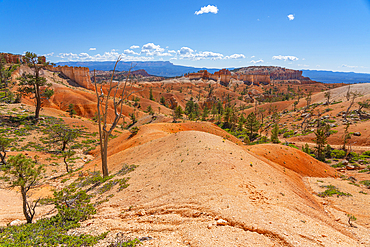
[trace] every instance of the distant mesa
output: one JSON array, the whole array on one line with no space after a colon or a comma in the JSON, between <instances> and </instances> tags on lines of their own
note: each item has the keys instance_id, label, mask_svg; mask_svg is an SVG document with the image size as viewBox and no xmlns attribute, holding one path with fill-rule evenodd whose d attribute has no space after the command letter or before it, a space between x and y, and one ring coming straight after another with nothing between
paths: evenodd
<instances>
[{"instance_id":1,"label":"distant mesa","mask_svg":"<svg viewBox=\"0 0 370 247\"><path fill-rule=\"evenodd\" d=\"M302 76L302 71L295 70L272 66L252 66L248 67L237 69L232 72L227 69L223 69L219 71L214 73L210 73L206 70L202 70L196 73L191 73L184 75L191 80L200 80L198 79L219 81L222 85L226 86L230 83L231 79L242 81L246 84L251 85L269 84L273 81L278 81L283 82L289 80L293 80L297 83L304 84L312 84L316 82L307 77Z\"/></svg>"}]
</instances>

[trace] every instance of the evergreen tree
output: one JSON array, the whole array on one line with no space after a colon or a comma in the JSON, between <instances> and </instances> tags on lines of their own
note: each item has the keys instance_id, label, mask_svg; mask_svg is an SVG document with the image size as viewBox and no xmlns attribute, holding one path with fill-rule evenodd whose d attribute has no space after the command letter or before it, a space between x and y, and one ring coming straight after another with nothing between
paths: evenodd
<instances>
[{"instance_id":1,"label":"evergreen tree","mask_svg":"<svg viewBox=\"0 0 370 247\"><path fill-rule=\"evenodd\" d=\"M0 137L0 163L4 165L6 164L6 156L7 150L10 145L12 141L12 139L9 139L5 137L1 136Z\"/></svg>"},{"instance_id":2,"label":"evergreen tree","mask_svg":"<svg viewBox=\"0 0 370 247\"><path fill-rule=\"evenodd\" d=\"M183 111L180 105L176 107L173 114L173 122L176 122L176 120L182 117Z\"/></svg>"},{"instance_id":3,"label":"evergreen tree","mask_svg":"<svg viewBox=\"0 0 370 247\"><path fill-rule=\"evenodd\" d=\"M271 132L271 140L272 142L277 144L278 142L279 144L279 140L278 136L279 132L279 127L278 123L275 123L273 128Z\"/></svg>"},{"instance_id":4,"label":"evergreen tree","mask_svg":"<svg viewBox=\"0 0 370 247\"><path fill-rule=\"evenodd\" d=\"M191 113L193 113L195 109L193 108L195 108L195 104L192 97L191 97L189 101L187 101L185 108L185 114L189 117Z\"/></svg>"},{"instance_id":5,"label":"evergreen tree","mask_svg":"<svg viewBox=\"0 0 370 247\"><path fill-rule=\"evenodd\" d=\"M248 137L249 135L249 140L252 141L255 133L259 130L260 124L255 115L254 112L252 112L247 116L245 126L247 131Z\"/></svg>"},{"instance_id":6,"label":"evergreen tree","mask_svg":"<svg viewBox=\"0 0 370 247\"><path fill-rule=\"evenodd\" d=\"M163 95L160 99L160 104L164 105L165 107L166 105L166 101Z\"/></svg>"},{"instance_id":7,"label":"evergreen tree","mask_svg":"<svg viewBox=\"0 0 370 247\"><path fill-rule=\"evenodd\" d=\"M223 120L224 118L224 125L225 127L230 128L231 124L232 108L230 107L226 107L224 113Z\"/></svg>"},{"instance_id":8,"label":"evergreen tree","mask_svg":"<svg viewBox=\"0 0 370 247\"><path fill-rule=\"evenodd\" d=\"M244 125L246 121L246 117L245 119L244 114L241 114L241 115L238 122L238 130L242 131L240 130L242 130Z\"/></svg>"},{"instance_id":9,"label":"evergreen tree","mask_svg":"<svg viewBox=\"0 0 370 247\"><path fill-rule=\"evenodd\" d=\"M198 104L199 103L194 103L194 118L198 120L199 119L201 114L200 113L200 108Z\"/></svg>"},{"instance_id":10,"label":"evergreen tree","mask_svg":"<svg viewBox=\"0 0 370 247\"><path fill-rule=\"evenodd\" d=\"M224 111L223 106L223 105L221 101L218 101L217 104L217 113L220 115L224 114L223 113L223 109Z\"/></svg>"},{"instance_id":11,"label":"evergreen tree","mask_svg":"<svg viewBox=\"0 0 370 247\"><path fill-rule=\"evenodd\" d=\"M48 133L48 139L50 144L57 144L61 145L61 150L59 151L64 152L69 144L73 143L80 135L80 130L70 128L69 126L62 124L54 124L47 129Z\"/></svg>"},{"instance_id":12,"label":"evergreen tree","mask_svg":"<svg viewBox=\"0 0 370 247\"><path fill-rule=\"evenodd\" d=\"M346 145L349 139L351 139L351 133L349 133L348 128L349 130L350 123L347 122L344 132L343 137L343 144L342 149L346 151Z\"/></svg>"},{"instance_id":13,"label":"evergreen tree","mask_svg":"<svg viewBox=\"0 0 370 247\"><path fill-rule=\"evenodd\" d=\"M325 161L325 146L327 143L327 134L329 133L330 127L329 125L325 124L325 125L318 127L314 133L315 134L315 138L314 140L316 144L315 148L316 150L316 158L321 161Z\"/></svg>"},{"instance_id":14,"label":"evergreen tree","mask_svg":"<svg viewBox=\"0 0 370 247\"><path fill-rule=\"evenodd\" d=\"M41 70L46 67L50 63L44 63L41 58L34 53L26 52L24 57L25 61L28 66L34 72L31 74L27 74L23 73L23 74L19 79L19 85L18 92L23 95L33 95L35 100L35 119L39 119L39 114L42 107L42 103L43 103L45 99L49 99L55 92L50 88L51 84L46 83L46 79L40 75Z\"/></svg>"},{"instance_id":15,"label":"evergreen tree","mask_svg":"<svg viewBox=\"0 0 370 247\"><path fill-rule=\"evenodd\" d=\"M70 117L73 118L73 117L76 113L76 111L74 109L74 105L73 104L69 104L67 111L68 112Z\"/></svg>"},{"instance_id":16,"label":"evergreen tree","mask_svg":"<svg viewBox=\"0 0 370 247\"><path fill-rule=\"evenodd\" d=\"M29 196L29 191L36 186L38 182L41 178L44 171L41 165L36 167L36 159L27 158L24 154L19 154L15 156L10 156L7 163L3 168L4 174L7 179L9 179L12 187L20 187L20 192L22 197L23 205L23 213L28 223L32 223L32 221L36 212L35 209L37 206L40 199L34 201L30 201Z\"/></svg>"},{"instance_id":17,"label":"evergreen tree","mask_svg":"<svg viewBox=\"0 0 370 247\"><path fill-rule=\"evenodd\" d=\"M217 113L217 106L215 105L213 105L211 111L212 117L214 118Z\"/></svg>"},{"instance_id":18,"label":"evergreen tree","mask_svg":"<svg viewBox=\"0 0 370 247\"><path fill-rule=\"evenodd\" d=\"M154 112L151 106L152 105L149 105L146 110L147 113L153 116L154 114Z\"/></svg>"},{"instance_id":19,"label":"evergreen tree","mask_svg":"<svg viewBox=\"0 0 370 247\"><path fill-rule=\"evenodd\" d=\"M9 65L8 67L4 66L6 65L6 61L2 54L1 56L0 54L0 101L8 103L13 103L15 100L14 94L10 90L13 85L11 81L11 76L12 72L16 70L19 67L16 65Z\"/></svg>"},{"instance_id":20,"label":"evergreen tree","mask_svg":"<svg viewBox=\"0 0 370 247\"><path fill-rule=\"evenodd\" d=\"M155 101L152 91L152 88L150 88L149 97L150 100Z\"/></svg>"},{"instance_id":21,"label":"evergreen tree","mask_svg":"<svg viewBox=\"0 0 370 247\"><path fill-rule=\"evenodd\" d=\"M208 117L209 111L206 105L203 110L202 117L202 121L206 121Z\"/></svg>"}]
</instances>

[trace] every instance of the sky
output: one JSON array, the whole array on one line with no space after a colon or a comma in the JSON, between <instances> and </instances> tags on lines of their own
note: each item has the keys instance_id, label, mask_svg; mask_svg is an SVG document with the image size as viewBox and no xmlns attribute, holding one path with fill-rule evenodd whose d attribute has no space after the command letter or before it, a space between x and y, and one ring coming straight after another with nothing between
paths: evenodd
<instances>
[{"instance_id":1,"label":"sky","mask_svg":"<svg viewBox=\"0 0 370 247\"><path fill-rule=\"evenodd\" d=\"M0 0L0 52L19 54L29 51L46 56L50 62L71 61L115 61L120 54L124 61L170 61L174 64L198 67L221 68L256 66L279 66L294 69L326 70L365 73L370 73L370 0L235 0L231 1L221 0L171 0L138 0L134 1L122 0L77 0L52 1L36 0Z\"/></svg>"}]
</instances>

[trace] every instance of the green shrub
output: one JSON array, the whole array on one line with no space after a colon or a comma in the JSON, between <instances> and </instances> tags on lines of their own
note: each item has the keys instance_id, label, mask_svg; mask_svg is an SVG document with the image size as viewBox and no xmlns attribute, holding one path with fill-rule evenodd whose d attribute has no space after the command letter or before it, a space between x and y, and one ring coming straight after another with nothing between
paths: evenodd
<instances>
[{"instance_id":1,"label":"green shrub","mask_svg":"<svg viewBox=\"0 0 370 247\"><path fill-rule=\"evenodd\" d=\"M331 153L331 155L332 157L340 159L345 157L346 156L346 152L344 150L340 150L334 149Z\"/></svg>"},{"instance_id":2,"label":"green shrub","mask_svg":"<svg viewBox=\"0 0 370 247\"><path fill-rule=\"evenodd\" d=\"M339 189L332 185L325 185L323 186L319 186L323 188L328 188L323 192L318 193L318 196L323 197L331 196L336 195L338 196L336 197L343 196L352 196L351 194L342 192L338 190Z\"/></svg>"},{"instance_id":3,"label":"green shrub","mask_svg":"<svg viewBox=\"0 0 370 247\"><path fill-rule=\"evenodd\" d=\"M360 181L360 183L366 186L370 187L370 180L362 180L364 181Z\"/></svg>"},{"instance_id":4,"label":"green shrub","mask_svg":"<svg viewBox=\"0 0 370 247\"><path fill-rule=\"evenodd\" d=\"M39 220L35 223L16 226L11 226L4 228L0 228L0 246L94 246L100 239L104 239L108 233L106 233L96 236L82 234L77 236L75 235L67 234L68 230L78 227L77 223L68 221L64 222L55 216L50 218L46 218Z\"/></svg>"}]
</instances>

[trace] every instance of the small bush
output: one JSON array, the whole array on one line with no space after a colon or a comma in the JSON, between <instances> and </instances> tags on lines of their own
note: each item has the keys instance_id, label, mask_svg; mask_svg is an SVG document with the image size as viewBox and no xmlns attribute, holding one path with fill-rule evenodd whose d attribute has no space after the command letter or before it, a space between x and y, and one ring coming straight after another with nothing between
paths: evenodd
<instances>
[{"instance_id":1,"label":"small bush","mask_svg":"<svg viewBox=\"0 0 370 247\"><path fill-rule=\"evenodd\" d=\"M323 192L318 193L318 196L323 197L331 196L336 195L338 196L336 197L343 196L352 196L351 194L342 192L338 190L339 189L332 185L325 185L323 186L319 186L323 188L328 188Z\"/></svg>"},{"instance_id":2,"label":"small bush","mask_svg":"<svg viewBox=\"0 0 370 247\"><path fill-rule=\"evenodd\" d=\"M346 156L346 152L344 150L340 150L334 149L331 154L331 156L335 158L340 159L344 158Z\"/></svg>"}]
</instances>

